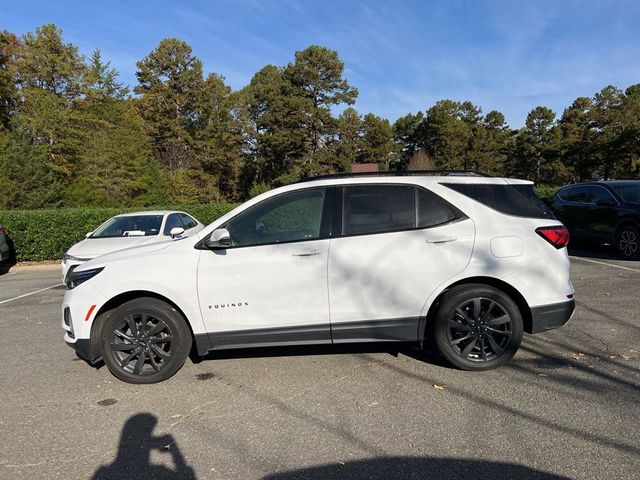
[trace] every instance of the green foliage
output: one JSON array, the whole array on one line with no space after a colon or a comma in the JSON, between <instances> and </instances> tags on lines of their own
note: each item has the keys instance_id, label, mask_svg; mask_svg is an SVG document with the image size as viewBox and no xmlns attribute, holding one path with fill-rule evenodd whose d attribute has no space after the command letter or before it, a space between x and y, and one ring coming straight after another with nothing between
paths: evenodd
<instances>
[{"instance_id":1,"label":"green foliage","mask_svg":"<svg viewBox=\"0 0 640 480\"><path fill-rule=\"evenodd\" d=\"M0 224L6 227L8 234L13 241L18 261L33 261L61 259L63 254L74 244L83 239L86 233L94 230L103 222L115 215L136 210L135 208L115 208L81 207L73 208L30 210L8 210L0 211ZM180 210L189 213L206 225L232 209L234 204L211 204L185 205L169 205L149 207L151 209L161 209Z\"/></svg>"},{"instance_id":2,"label":"green foliage","mask_svg":"<svg viewBox=\"0 0 640 480\"><path fill-rule=\"evenodd\" d=\"M17 83L23 88L37 88L70 100L79 97L81 90L82 78L87 68L84 63L84 59L79 53L77 47L72 44L62 42L62 30L52 24L47 24L36 28L35 33L29 32L22 37L22 47L16 51L14 66Z\"/></svg>"},{"instance_id":3,"label":"green foliage","mask_svg":"<svg viewBox=\"0 0 640 480\"><path fill-rule=\"evenodd\" d=\"M542 200L546 202L550 201L554 194L558 191L558 187L548 186L541 186L535 185L534 189L536 193Z\"/></svg>"},{"instance_id":4,"label":"green foliage","mask_svg":"<svg viewBox=\"0 0 640 480\"><path fill-rule=\"evenodd\" d=\"M354 163L378 163L382 168L399 169L415 168L476 169L495 175L523 177L548 186L601 177L640 178L640 83L623 90L610 85L590 98L579 97L556 119L555 113L542 105L531 110L524 128L509 129L503 114L494 110L484 115L481 108L469 101L441 100L424 110L401 117L394 124L369 112L360 114L353 107L359 92L344 78L345 66L336 51L315 44L295 53L290 63L280 66L268 65L259 70L244 89L234 92L215 71L205 75L203 65L185 41L166 37L137 64L136 96L130 96L128 87L118 81L118 73L96 48L87 60L72 43L65 42L60 28L49 23L21 36L3 30L0 36L0 208L33 208L98 205L102 207L128 208L163 203L233 202L251 197L269 187L287 184L307 175L349 171Z\"/></svg>"},{"instance_id":5,"label":"green foliage","mask_svg":"<svg viewBox=\"0 0 640 480\"><path fill-rule=\"evenodd\" d=\"M257 196L268 191L272 188L271 185L264 183L259 183L252 186L249 192L249 197L252 198Z\"/></svg>"},{"instance_id":6,"label":"green foliage","mask_svg":"<svg viewBox=\"0 0 640 480\"><path fill-rule=\"evenodd\" d=\"M397 153L399 149L397 144L393 142L394 131L389 121L370 113L364 116L362 123L362 146L357 158L360 163L376 163L380 165L382 170L388 169L389 164L395 162Z\"/></svg>"}]
</instances>

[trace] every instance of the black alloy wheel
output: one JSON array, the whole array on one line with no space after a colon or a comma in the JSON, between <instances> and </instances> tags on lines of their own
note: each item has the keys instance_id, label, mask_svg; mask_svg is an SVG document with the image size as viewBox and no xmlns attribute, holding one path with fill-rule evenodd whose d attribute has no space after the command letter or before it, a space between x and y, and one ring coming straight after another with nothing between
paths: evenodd
<instances>
[{"instance_id":1,"label":"black alloy wheel","mask_svg":"<svg viewBox=\"0 0 640 480\"><path fill-rule=\"evenodd\" d=\"M125 382L139 384L155 383L168 379L182 367L190 351L192 340L191 333L185 319L174 307L154 298L145 297L129 301L100 317L100 345L103 359L112 374Z\"/></svg>"},{"instance_id":2,"label":"black alloy wheel","mask_svg":"<svg viewBox=\"0 0 640 480\"><path fill-rule=\"evenodd\" d=\"M466 284L451 288L443 297L430 330L433 335L437 348L448 361L455 366L464 370L489 370L502 365L510 360L516 353L522 340L523 330L523 322L521 312L513 299L504 292L492 286L481 284Z\"/></svg>"},{"instance_id":3,"label":"black alloy wheel","mask_svg":"<svg viewBox=\"0 0 640 480\"><path fill-rule=\"evenodd\" d=\"M457 307L449 321L447 334L450 346L461 358L476 362L487 362L499 357L505 350L513 333L511 319L504 307L494 300L479 297L464 302Z\"/></svg>"},{"instance_id":4,"label":"black alloy wheel","mask_svg":"<svg viewBox=\"0 0 640 480\"><path fill-rule=\"evenodd\" d=\"M135 375L148 375L159 371L167 365L167 361L171 358L172 354L173 333L165 322L147 313L131 314L120 320L120 326L113 330L110 347L113 355L119 363L121 368Z\"/></svg>"}]
</instances>

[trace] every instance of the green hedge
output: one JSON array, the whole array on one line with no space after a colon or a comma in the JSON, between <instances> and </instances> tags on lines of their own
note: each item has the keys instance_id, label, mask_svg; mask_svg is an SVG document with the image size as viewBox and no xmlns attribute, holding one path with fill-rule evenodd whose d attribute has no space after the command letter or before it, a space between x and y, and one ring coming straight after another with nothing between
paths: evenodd
<instances>
[{"instance_id":1,"label":"green hedge","mask_svg":"<svg viewBox=\"0 0 640 480\"><path fill-rule=\"evenodd\" d=\"M544 186L535 186L534 189L537 194L542 200L546 201L550 201L552 197L559 188L560 187Z\"/></svg>"},{"instance_id":2,"label":"green hedge","mask_svg":"<svg viewBox=\"0 0 640 480\"><path fill-rule=\"evenodd\" d=\"M6 227L9 236L13 242L17 261L36 261L60 259L67 249L77 242L83 239L85 234L94 229L109 218L117 214L139 210L141 208L109 208L82 207L34 210L12 210L0 211L0 224ZM189 213L206 225L230 210L236 205L230 204L200 204L196 205L167 205L145 208L145 210L159 209L166 210L181 210ZM536 186L535 190L542 199L548 201L558 188L554 187L541 187Z\"/></svg>"},{"instance_id":3,"label":"green hedge","mask_svg":"<svg viewBox=\"0 0 640 480\"><path fill-rule=\"evenodd\" d=\"M17 261L36 261L60 259L67 249L77 242L83 239L86 233L93 230L112 216L122 213L140 210L140 208L109 208L82 207L34 210L10 210L0 211L0 225L6 227L8 235L13 242ZM230 204L201 204L199 205L169 205L150 207L145 207L145 210L179 210L187 212L206 225L230 210L235 206Z\"/></svg>"}]
</instances>

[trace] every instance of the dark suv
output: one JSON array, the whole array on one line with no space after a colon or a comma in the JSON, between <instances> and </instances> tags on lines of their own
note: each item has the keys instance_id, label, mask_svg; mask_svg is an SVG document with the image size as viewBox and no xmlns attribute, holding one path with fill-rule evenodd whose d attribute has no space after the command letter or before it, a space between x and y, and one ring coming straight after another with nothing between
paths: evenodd
<instances>
[{"instance_id":1,"label":"dark suv","mask_svg":"<svg viewBox=\"0 0 640 480\"><path fill-rule=\"evenodd\" d=\"M553 196L550 205L555 214L569 229L573 240L594 243L612 243L623 258L636 260L640 258L640 180L617 180L580 183L563 187Z\"/></svg>"}]
</instances>

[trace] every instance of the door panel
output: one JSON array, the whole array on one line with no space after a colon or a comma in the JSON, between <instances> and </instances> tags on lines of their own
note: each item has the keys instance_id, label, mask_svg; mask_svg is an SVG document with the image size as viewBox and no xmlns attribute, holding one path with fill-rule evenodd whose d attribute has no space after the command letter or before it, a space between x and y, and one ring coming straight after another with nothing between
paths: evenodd
<instances>
[{"instance_id":1,"label":"door panel","mask_svg":"<svg viewBox=\"0 0 640 480\"><path fill-rule=\"evenodd\" d=\"M331 214L330 190L323 188L305 188L270 197L242 212L225 224L230 236L231 248L201 251L198 273L199 302L207 330L214 348L253 345L330 342L327 272L329 246L328 231Z\"/></svg>"},{"instance_id":2,"label":"door panel","mask_svg":"<svg viewBox=\"0 0 640 480\"><path fill-rule=\"evenodd\" d=\"M597 186L592 186L592 204L588 218L588 228L592 235L594 241L607 242L613 241L613 236L615 228L618 222L617 202L611 194L603 187ZM597 205L598 201L606 201L613 203L610 205Z\"/></svg>"},{"instance_id":3,"label":"door panel","mask_svg":"<svg viewBox=\"0 0 640 480\"><path fill-rule=\"evenodd\" d=\"M470 218L460 221L426 229L338 238L332 239L329 260L329 292L331 311L331 320L334 342L360 340L365 336L372 340L416 340L420 313L429 295L443 282L463 270L469 261L472 253L475 229Z\"/></svg>"},{"instance_id":4,"label":"door panel","mask_svg":"<svg viewBox=\"0 0 640 480\"><path fill-rule=\"evenodd\" d=\"M313 241L209 251L202 251L198 271L198 287L200 303L205 325L215 347L283 343L301 341L305 343L330 342L327 268L329 239ZM313 251L314 255L307 255L307 251Z\"/></svg>"}]
</instances>

